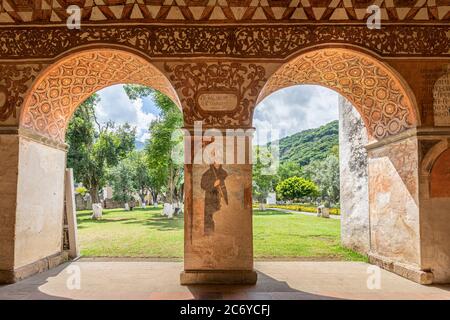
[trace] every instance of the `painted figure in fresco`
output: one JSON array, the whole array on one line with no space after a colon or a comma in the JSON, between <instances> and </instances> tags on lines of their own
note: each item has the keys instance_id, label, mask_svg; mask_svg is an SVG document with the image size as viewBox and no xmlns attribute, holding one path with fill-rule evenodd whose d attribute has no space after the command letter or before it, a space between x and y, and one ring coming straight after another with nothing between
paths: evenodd
<instances>
[{"instance_id":1,"label":"painted figure in fresco","mask_svg":"<svg viewBox=\"0 0 450 320\"><path fill-rule=\"evenodd\" d=\"M228 174L223 168L221 164L212 164L208 170L202 175L201 184L201 188L205 191L204 222L204 235L211 235L215 229L214 214L220 210L222 205L222 201L225 205L228 205L228 196L226 187L225 180Z\"/></svg>"}]
</instances>

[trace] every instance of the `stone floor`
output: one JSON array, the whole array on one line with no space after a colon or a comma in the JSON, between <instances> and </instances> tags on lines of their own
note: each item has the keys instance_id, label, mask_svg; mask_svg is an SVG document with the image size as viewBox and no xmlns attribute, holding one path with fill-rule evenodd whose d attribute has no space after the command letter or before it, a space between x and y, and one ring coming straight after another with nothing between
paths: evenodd
<instances>
[{"instance_id":1,"label":"stone floor","mask_svg":"<svg viewBox=\"0 0 450 320\"><path fill-rule=\"evenodd\" d=\"M357 262L331 262L279 261L256 262L256 268L259 274L259 280L257 286L194 286L184 287L179 285L179 274L183 267L182 262L80 260L76 262L65 264L53 270L34 276L16 284L0 287L0 299L265 299L450 299L450 286L422 286L385 271L381 271L381 289L369 290L367 286L369 264ZM80 274L80 289L69 289L67 284L77 284L73 275Z\"/></svg>"}]
</instances>

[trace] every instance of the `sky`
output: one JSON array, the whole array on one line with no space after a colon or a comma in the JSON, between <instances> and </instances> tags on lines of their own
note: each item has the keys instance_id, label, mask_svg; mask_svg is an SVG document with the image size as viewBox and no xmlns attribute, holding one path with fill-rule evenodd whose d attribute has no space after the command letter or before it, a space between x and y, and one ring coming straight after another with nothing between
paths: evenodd
<instances>
[{"instance_id":1,"label":"sky","mask_svg":"<svg viewBox=\"0 0 450 320\"><path fill-rule=\"evenodd\" d=\"M259 140L254 142L260 145L276 138L282 138L303 130L314 128L338 119L338 94L330 89L318 86L303 85L286 88L273 93L263 100L256 108L254 116L254 125L261 134L257 135ZM129 100L122 85L116 85L104 89L98 92L101 100L96 107L97 118L102 123L112 120L118 124L128 123L137 128L137 141L144 142L149 136L148 129L150 122L158 117L159 112L150 96L136 101ZM272 137L264 133L274 129L275 133Z\"/></svg>"}]
</instances>

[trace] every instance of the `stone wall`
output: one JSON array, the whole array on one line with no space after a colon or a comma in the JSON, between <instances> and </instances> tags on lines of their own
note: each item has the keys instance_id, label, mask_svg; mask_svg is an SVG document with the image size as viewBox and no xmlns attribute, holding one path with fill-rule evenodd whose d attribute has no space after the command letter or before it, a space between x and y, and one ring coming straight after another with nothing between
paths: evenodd
<instances>
[{"instance_id":1,"label":"stone wall","mask_svg":"<svg viewBox=\"0 0 450 320\"><path fill-rule=\"evenodd\" d=\"M344 246L362 253L367 253L370 247L369 221L368 181L367 158L367 152L365 148L368 142L367 131L360 115L350 102L341 96L339 97L339 119L340 167L341 213L341 241Z\"/></svg>"}]
</instances>

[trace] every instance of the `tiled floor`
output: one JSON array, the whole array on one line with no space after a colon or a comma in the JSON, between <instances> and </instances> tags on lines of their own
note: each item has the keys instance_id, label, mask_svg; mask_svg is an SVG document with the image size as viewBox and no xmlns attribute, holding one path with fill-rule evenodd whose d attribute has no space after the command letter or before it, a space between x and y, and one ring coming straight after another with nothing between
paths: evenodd
<instances>
[{"instance_id":1,"label":"tiled floor","mask_svg":"<svg viewBox=\"0 0 450 320\"><path fill-rule=\"evenodd\" d=\"M446 299L450 299L450 286L422 286L385 271L380 271L381 288L370 290L367 285L369 264L357 262L306 262L302 261L276 262L257 262L256 266L259 276L258 284L254 286L179 286L179 275L183 267L182 262L128 261L99 261L82 260L67 264L12 285L0 286L0 299ZM80 288L76 289L77 279L79 279Z\"/></svg>"}]
</instances>

